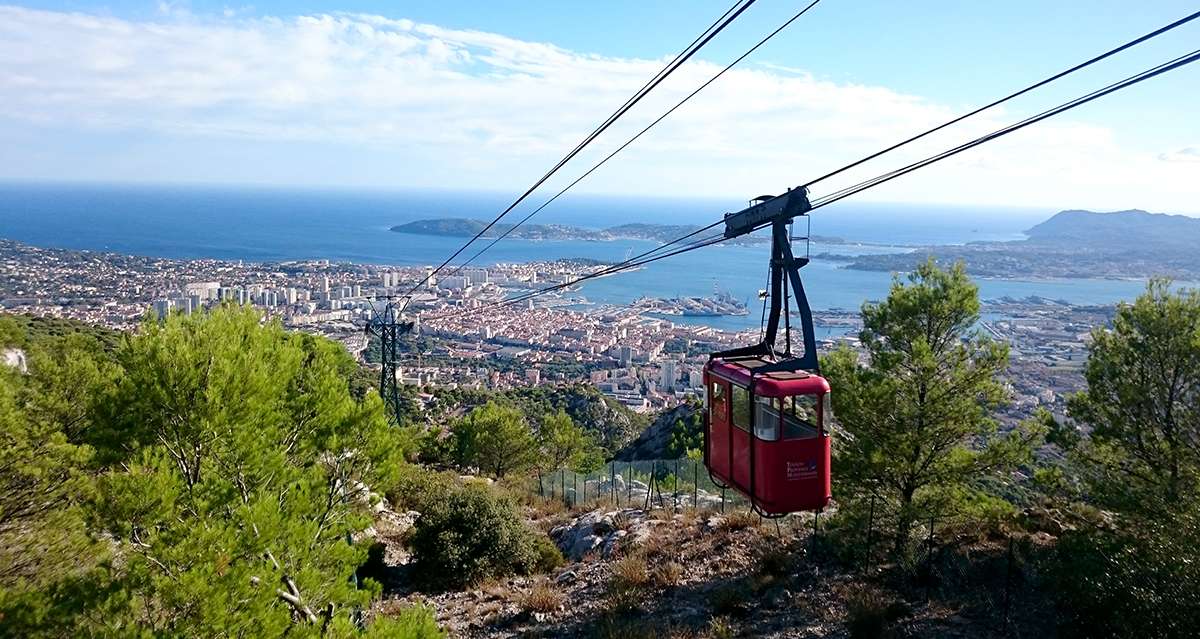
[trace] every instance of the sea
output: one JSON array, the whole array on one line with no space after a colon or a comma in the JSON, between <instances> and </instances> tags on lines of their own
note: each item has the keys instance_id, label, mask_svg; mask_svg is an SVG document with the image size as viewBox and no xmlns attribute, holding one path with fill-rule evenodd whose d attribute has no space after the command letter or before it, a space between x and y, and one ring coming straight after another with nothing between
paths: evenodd
<instances>
[{"instance_id":1,"label":"sea","mask_svg":"<svg viewBox=\"0 0 1200 639\"><path fill-rule=\"evenodd\" d=\"M184 259L206 258L253 261L316 259L398 265L441 264L465 239L394 233L389 227L418 219L457 217L490 220L512 202L515 194L442 191L388 191L254 187L0 182L0 237L34 245ZM909 250L918 246L1021 239L1025 230L1057 212L1046 209L843 202L819 210L794 234L843 238L848 243L812 244L809 252L857 254ZM670 318L674 320L736 330L760 326L758 291L766 285L768 246L713 246L652 263L639 270L589 281L571 295L581 304L624 304L641 297L706 296L719 289L749 304L749 316ZM530 221L599 228L627 223L706 224L747 205L743 200L678 197L628 197L568 194ZM1145 287L1144 281L1097 279L980 279L980 294L983 299L1042 297L1078 304L1107 304L1136 297ZM812 308L853 310L887 295L894 274L845 269L843 263L814 259L802 272ZM656 246L646 241L536 241L505 238L477 261L481 265L565 258L590 258L616 262ZM516 210L505 219L516 221L543 200L536 195Z\"/></svg>"}]
</instances>

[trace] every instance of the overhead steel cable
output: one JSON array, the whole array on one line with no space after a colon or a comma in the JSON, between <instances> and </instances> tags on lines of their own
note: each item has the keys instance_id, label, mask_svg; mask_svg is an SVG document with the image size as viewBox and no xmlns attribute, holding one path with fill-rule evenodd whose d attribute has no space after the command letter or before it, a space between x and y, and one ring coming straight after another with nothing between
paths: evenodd
<instances>
[{"instance_id":1,"label":"overhead steel cable","mask_svg":"<svg viewBox=\"0 0 1200 639\"><path fill-rule=\"evenodd\" d=\"M719 19L670 62L663 69L610 116L512 203L437 267L427 274L402 296L407 298L448 265L473 243L485 234L576 155L675 71L750 7L757 0L737 0Z\"/></svg>"},{"instance_id":2,"label":"overhead steel cable","mask_svg":"<svg viewBox=\"0 0 1200 639\"><path fill-rule=\"evenodd\" d=\"M919 161L840 190L813 201L812 211L855 194L980 145L999 138L1051 117L1078 107L1120 90L1200 60L1200 48L1194 51L1131 76L1102 88L980 137Z\"/></svg>"},{"instance_id":3,"label":"overhead steel cable","mask_svg":"<svg viewBox=\"0 0 1200 639\"><path fill-rule=\"evenodd\" d=\"M506 230L483 248L451 271L450 275L456 274L481 256L490 249L594 172L702 91L793 23L818 4L821 0L814 0L745 52L728 64L704 83L690 93L632 137L562 189L557 193Z\"/></svg>"},{"instance_id":4,"label":"overhead steel cable","mask_svg":"<svg viewBox=\"0 0 1200 639\"><path fill-rule=\"evenodd\" d=\"M807 182L806 187L842 173L904 146L933 134L985 111L1033 91L1055 81L1188 23L1200 17L1200 10L1120 45L1042 80L881 150ZM469 259L455 267L451 274L457 273L473 262L507 236L634 142L677 109L816 5L819 0L815 0L747 51L614 151L488 244Z\"/></svg>"},{"instance_id":5,"label":"overhead steel cable","mask_svg":"<svg viewBox=\"0 0 1200 639\"><path fill-rule=\"evenodd\" d=\"M1038 82L948 121L823 175L805 183L806 187L828 179L915 141L919 140L980 113L1000 105L1094 64L1192 21L1200 17L1200 10L1076 65Z\"/></svg>"},{"instance_id":6,"label":"overhead steel cable","mask_svg":"<svg viewBox=\"0 0 1200 639\"><path fill-rule=\"evenodd\" d=\"M570 287L589 280L615 274L663 259L725 241L724 233L719 233L695 241L675 250L657 255L649 256L653 251L629 259L602 269L559 284L521 294L515 297L491 302L482 306L444 315L429 317L428 322L470 315L487 309L510 305ZM717 222L704 228L712 228L721 223ZM678 244L683 238L671 241ZM693 235L700 232L696 230ZM655 251L664 247L660 246Z\"/></svg>"},{"instance_id":7,"label":"overhead steel cable","mask_svg":"<svg viewBox=\"0 0 1200 639\"><path fill-rule=\"evenodd\" d=\"M814 201L810 210L815 210L840 200L957 154L1083 105L1120 90L1200 60L1200 49L1191 52L1059 105L927 158L835 192ZM635 257L573 280L557 285L455 314L430 318L431 320L446 319L470 314L484 309L516 303L568 287L587 280L614 274L639 266L725 241L725 235L721 234L697 241L670 252L641 259ZM672 245L721 224L723 220L718 221L662 246ZM663 247L641 254L647 256Z\"/></svg>"}]
</instances>

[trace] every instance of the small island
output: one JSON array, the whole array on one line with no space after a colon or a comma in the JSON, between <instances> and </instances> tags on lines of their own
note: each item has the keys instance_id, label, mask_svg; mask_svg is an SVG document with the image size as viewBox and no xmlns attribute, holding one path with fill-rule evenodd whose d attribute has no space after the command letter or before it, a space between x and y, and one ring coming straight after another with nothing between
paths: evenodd
<instances>
[{"instance_id":1,"label":"small island","mask_svg":"<svg viewBox=\"0 0 1200 639\"><path fill-rule=\"evenodd\" d=\"M573 240L594 241L639 240L665 243L695 232L704 227L697 225L674 225L639 223L631 223L600 229L594 229L565 225L522 224L514 229L512 224L497 223L490 228L481 237L486 238L506 237L525 240ZM487 227L484 221L465 218L438 218L419 220L390 227L391 232L412 234L455 237L473 237ZM757 244L769 242L769 237L765 235L750 235L729 240L734 244ZM841 244L846 242L840 238L820 236L813 236L813 241L828 244ZM720 232L722 227L716 227L697 235L696 239Z\"/></svg>"}]
</instances>

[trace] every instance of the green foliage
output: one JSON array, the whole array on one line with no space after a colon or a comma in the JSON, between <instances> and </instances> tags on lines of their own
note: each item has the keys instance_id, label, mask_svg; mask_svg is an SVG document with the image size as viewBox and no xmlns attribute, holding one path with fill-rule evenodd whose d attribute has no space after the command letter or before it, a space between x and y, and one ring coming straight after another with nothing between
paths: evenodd
<instances>
[{"instance_id":1,"label":"green foliage","mask_svg":"<svg viewBox=\"0 0 1200 639\"><path fill-rule=\"evenodd\" d=\"M507 497L478 482L471 482L452 491L448 497L428 504L415 524L409 542L416 558L414 569L416 577L429 588L463 587L485 579L515 574L529 574L554 562L544 543L537 540L542 535L526 526L516 505Z\"/></svg>"},{"instance_id":2,"label":"green foliage","mask_svg":"<svg viewBox=\"0 0 1200 639\"><path fill-rule=\"evenodd\" d=\"M1041 480L1060 500L1082 496L1094 504L1117 512L1097 517L1060 538L1051 568L1064 637L1190 637L1200 625L1200 372L1200 292L1189 290L1172 293L1168 281L1154 280L1133 304L1119 306L1111 330L1094 329L1085 374L1088 389L1068 400L1071 422L1055 425L1052 441L1068 451L1069 463L1042 474ZM1105 525L1104 520L1117 520L1118 526Z\"/></svg>"},{"instance_id":3,"label":"green foliage","mask_svg":"<svg viewBox=\"0 0 1200 639\"><path fill-rule=\"evenodd\" d=\"M673 424L669 440L666 449L667 458L671 459L685 457L695 459L702 453L703 443L703 426L701 413L698 409L691 412L684 417L677 418Z\"/></svg>"},{"instance_id":4,"label":"green foliage","mask_svg":"<svg viewBox=\"0 0 1200 639\"><path fill-rule=\"evenodd\" d=\"M1069 399L1070 418L1090 428L1090 440L1063 437L1068 446L1073 442L1091 496L1102 504L1125 511L1152 513L1190 507L1200 496L1200 300L1200 291L1192 290L1173 294L1166 280L1154 280L1133 304L1119 306L1111 330L1094 329L1086 370L1087 390Z\"/></svg>"},{"instance_id":5,"label":"green foliage","mask_svg":"<svg viewBox=\"0 0 1200 639\"><path fill-rule=\"evenodd\" d=\"M648 417L634 412L602 394L593 385L578 383L558 386L547 385L496 392L467 389L438 389L434 405L429 412L434 421L441 419L444 415L491 402L519 409L531 423L536 423L545 416L565 411L576 424L592 435L606 455L611 455L630 441L650 423Z\"/></svg>"},{"instance_id":6,"label":"green foliage","mask_svg":"<svg viewBox=\"0 0 1200 639\"><path fill-rule=\"evenodd\" d=\"M561 410L556 413L545 415L541 421L537 436L541 454L539 464L543 470L549 471L565 468L584 473L592 472L603 466L603 455L591 434L576 425L566 412Z\"/></svg>"},{"instance_id":7,"label":"green foliage","mask_svg":"<svg viewBox=\"0 0 1200 639\"><path fill-rule=\"evenodd\" d=\"M1060 632L1065 637L1113 638L1124 637L1176 638L1193 637L1200 626L1200 516L1190 513L1152 520L1118 529L1087 529L1068 533L1061 538L1055 551L1051 588L1057 597Z\"/></svg>"},{"instance_id":8,"label":"green foliage","mask_svg":"<svg viewBox=\"0 0 1200 639\"><path fill-rule=\"evenodd\" d=\"M67 335L30 339L30 374L22 379L0 370L0 432L4 433L2 495L27 504L22 508L3 503L0 518L19 523L1 545L52 567L4 561L25 573L0 586L0 610L8 631L21 635L209 636L219 634L274 636L357 635L349 611L367 605L378 585L355 589L349 578L366 557L366 547L347 544L348 535L369 523L367 486L391 485L406 444L400 434L386 425L377 394L354 398L345 379L355 363L337 344L314 337L289 334L246 309L226 307L213 312L146 322L138 335L123 339L111 359L92 337ZM47 531L85 539L60 546L47 541ZM433 636L411 618L402 636ZM83 534L83 525L104 543L93 547ZM23 489L38 492L36 499L21 498Z\"/></svg>"},{"instance_id":9,"label":"green foliage","mask_svg":"<svg viewBox=\"0 0 1200 639\"><path fill-rule=\"evenodd\" d=\"M461 467L475 467L500 479L510 472L524 471L532 467L537 460L538 446L527 421L519 410L490 402L473 410L455 424L452 429L454 459Z\"/></svg>"},{"instance_id":10,"label":"green foliage","mask_svg":"<svg viewBox=\"0 0 1200 639\"><path fill-rule=\"evenodd\" d=\"M69 583L93 582L90 575L104 555L103 547L86 534L83 506L93 495L94 483L86 469L94 452L71 437L91 425L88 413L91 394L112 384L116 370L100 356L103 349L96 339L80 334L28 333L31 322L0 316L0 347L22 347L27 357L28 375L0 365L0 615L9 627L31 629L47 625L49 617L67 614L58 603L47 599L42 591L54 588L66 590ZM97 592L103 589L103 583L87 586Z\"/></svg>"},{"instance_id":11,"label":"green foliage","mask_svg":"<svg viewBox=\"0 0 1200 639\"><path fill-rule=\"evenodd\" d=\"M446 500L457 488L459 482L457 476L449 472L439 472L414 465L405 465L400 468L395 483L385 492L388 499L395 509L424 512L431 504Z\"/></svg>"},{"instance_id":12,"label":"green foliage","mask_svg":"<svg viewBox=\"0 0 1200 639\"><path fill-rule=\"evenodd\" d=\"M896 279L885 302L863 305L864 328L859 336L867 350L867 363L862 365L853 351L843 348L824 359L822 367L833 388L833 407L845 436L839 439L833 468L839 484L839 499L850 510L863 509L872 494L877 497L876 519L887 522L896 552L905 550L914 521L928 513L956 509L982 478L1008 470L1030 459L1032 450L1044 433L1034 422L1003 436L990 413L1006 399L999 377L1008 365L1008 347L987 339L971 328L979 318L978 292L961 263L943 271L931 259L909 275L907 284Z\"/></svg>"},{"instance_id":13,"label":"green foliage","mask_svg":"<svg viewBox=\"0 0 1200 639\"><path fill-rule=\"evenodd\" d=\"M340 618L322 634L322 639L360 638L365 639L442 639L446 635L438 626L432 610L423 606L411 606L388 616L375 616L365 630L361 631L346 618Z\"/></svg>"}]
</instances>

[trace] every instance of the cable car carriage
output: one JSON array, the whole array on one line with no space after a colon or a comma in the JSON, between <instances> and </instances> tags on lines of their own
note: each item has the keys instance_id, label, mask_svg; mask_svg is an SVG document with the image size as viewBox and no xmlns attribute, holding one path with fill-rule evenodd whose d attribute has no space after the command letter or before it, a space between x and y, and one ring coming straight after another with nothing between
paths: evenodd
<instances>
[{"instance_id":1,"label":"cable car carriage","mask_svg":"<svg viewBox=\"0 0 1200 639\"><path fill-rule=\"evenodd\" d=\"M704 461L714 482L723 487L731 487L746 496L754 510L765 517L779 517L795 511L821 511L831 501L830 438L828 433L830 386L819 374L811 312L798 272L809 260L793 256L789 223L810 209L805 187L795 188L780 196L756 198L748 209L725 216L725 238L742 236L769 224L772 229L769 312L762 340L759 344L712 354L704 370L706 400L704 426ZM797 357L791 353L790 320L787 311L789 295L795 299L803 333L803 353ZM781 316L785 327L785 349L781 352L774 349Z\"/></svg>"}]
</instances>

